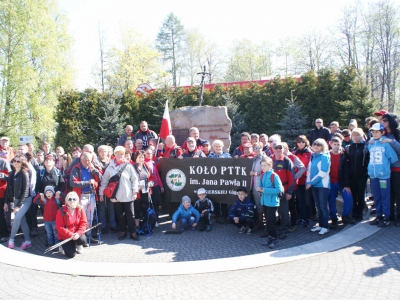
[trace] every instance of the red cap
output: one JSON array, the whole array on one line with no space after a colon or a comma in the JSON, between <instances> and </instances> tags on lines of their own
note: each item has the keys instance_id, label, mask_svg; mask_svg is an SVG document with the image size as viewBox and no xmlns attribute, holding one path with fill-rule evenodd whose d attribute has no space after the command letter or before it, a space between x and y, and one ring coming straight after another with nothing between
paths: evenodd
<instances>
[{"instance_id":1,"label":"red cap","mask_svg":"<svg viewBox=\"0 0 400 300\"><path fill-rule=\"evenodd\" d=\"M385 110L381 110L373 113L375 114L373 115L378 116L382 116L388 113L389 112Z\"/></svg>"}]
</instances>

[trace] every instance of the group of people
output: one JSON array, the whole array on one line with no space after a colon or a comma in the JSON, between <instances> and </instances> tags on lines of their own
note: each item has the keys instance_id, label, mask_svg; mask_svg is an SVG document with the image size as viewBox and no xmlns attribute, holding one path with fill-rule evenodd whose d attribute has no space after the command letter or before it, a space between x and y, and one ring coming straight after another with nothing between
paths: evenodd
<instances>
[{"instance_id":1,"label":"group of people","mask_svg":"<svg viewBox=\"0 0 400 300\"><path fill-rule=\"evenodd\" d=\"M243 132L240 137L242 143L230 154L223 151L225 145L219 140L211 142L200 138L198 127L190 128L188 137L182 146L178 146L173 135L167 136L164 143L160 142L156 133L148 128L147 122L141 121L139 132L133 133L133 127L128 125L114 150L108 145L99 146L96 154L92 145L74 148L71 155L64 153L63 147L57 147L55 153L51 152L51 145L47 142L43 143L42 148L35 152L32 144L20 144L17 151L10 147L8 137L2 137L0 143L0 242L8 242L8 248L15 248L15 236L21 226L25 240L19 248L26 249L32 246L31 237L38 234L37 215L39 208L44 219L47 247L68 239L58 250L68 257L73 257L92 241L96 242L109 229L118 233L118 239L123 240L128 236L135 241L139 240L138 230L140 222L146 215L149 207L154 208L156 219L155 227L158 227L159 208L164 190L159 171L159 160L169 158L194 158L198 157L252 159L251 188L240 187L237 191L237 200L230 209L228 204L210 200L204 188L198 189L198 198L193 206L191 197L183 196L182 203L172 216L172 228L176 229L179 221L181 231L188 227L193 230L212 231L212 216L217 223L231 223L238 227L241 234L252 234L256 229L265 228L261 236L267 238L262 244L274 249L278 244L277 225L286 232L294 232L298 226L311 227L311 231L324 235L337 226L339 218L335 203L339 192L343 198L343 210L340 217L342 222L346 224L362 220L365 203L365 190L368 177L371 181L376 217L370 224L386 228L392 220L400 227L400 199L399 190L394 188L400 183L400 152L399 119L395 114L380 111L365 120L369 131L364 133L355 120L351 120L348 129L340 130L338 122L332 121L329 128L323 127L323 119L316 119L314 128L308 137L304 135L297 136L293 150L277 134L269 135ZM118 177L118 188L112 196L106 197L105 192L109 186L110 179ZM96 237L89 230L94 223L102 223ZM312 227L313 215L318 223ZM15 216L11 223L11 212Z\"/></svg>"}]
</instances>

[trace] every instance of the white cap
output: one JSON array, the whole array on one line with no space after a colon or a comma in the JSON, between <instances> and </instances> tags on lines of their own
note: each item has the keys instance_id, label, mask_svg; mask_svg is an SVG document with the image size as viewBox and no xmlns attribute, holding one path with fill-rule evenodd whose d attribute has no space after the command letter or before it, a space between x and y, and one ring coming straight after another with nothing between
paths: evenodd
<instances>
[{"instance_id":1,"label":"white cap","mask_svg":"<svg viewBox=\"0 0 400 300\"><path fill-rule=\"evenodd\" d=\"M200 188L199 190L198 188L197 194L206 194L206 190L204 188Z\"/></svg>"}]
</instances>

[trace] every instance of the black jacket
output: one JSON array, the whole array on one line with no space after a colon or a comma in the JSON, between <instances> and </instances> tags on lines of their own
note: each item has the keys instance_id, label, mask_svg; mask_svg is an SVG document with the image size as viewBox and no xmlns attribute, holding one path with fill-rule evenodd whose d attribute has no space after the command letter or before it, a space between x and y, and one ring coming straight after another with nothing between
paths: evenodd
<instances>
[{"instance_id":1,"label":"black jacket","mask_svg":"<svg viewBox=\"0 0 400 300\"><path fill-rule=\"evenodd\" d=\"M327 128L322 126L319 130L316 125L312 131L311 129L310 136L310 145L312 145L315 140L319 138L321 138L325 140L327 143L330 139L330 130Z\"/></svg>"},{"instance_id":2,"label":"black jacket","mask_svg":"<svg viewBox=\"0 0 400 300\"><path fill-rule=\"evenodd\" d=\"M342 188L346 187L350 187L349 165L349 162L346 154L344 150L343 152L340 153L339 173L339 186Z\"/></svg>"},{"instance_id":3,"label":"black jacket","mask_svg":"<svg viewBox=\"0 0 400 300\"><path fill-rule=\"evenodd\" d=\"M26 198L30 196L29 177L29 172L19 172L15 174L15 171L11 171L11 173L9 174L7 190L7 202L14 201L14 205L19 208L23 205Z\"/></svg>"},{"instance_id":4,"label":"black jacket","mask_svg":"<svg viewBox=\"0 0 400 300\"><path fill-rule=\"evenodd\" d=\"M47 173L46 169L39 170L37 173L36 187L35 188L36 193L44 193L44 190L46 186L51 186L55 189L56 193L57 191L64 192L65 188L65 184L64 179L60 171L53 167L51 171Z\"/></svg>"},{"instance_id":5,"label":"black jacket","mask_svg":"<svg viewBox=\"0 0 400 300\"><path fill-rule=\"evenodd\" d=\"M350 167L349 174L351 179L363 179L368 177L368 173L369 153L365 143L354 143L346 146L346 154L349 161L349 169Z\"/></svg>"}]
</instances>

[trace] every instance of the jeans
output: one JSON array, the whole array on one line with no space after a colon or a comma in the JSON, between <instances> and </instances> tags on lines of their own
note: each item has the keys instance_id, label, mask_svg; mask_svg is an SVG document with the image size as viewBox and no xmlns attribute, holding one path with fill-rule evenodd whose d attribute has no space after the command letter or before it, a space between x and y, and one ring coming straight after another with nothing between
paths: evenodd
<instances>
[{"instance_id":1,"label":"jeans","mask_svg":"<svg viewBox=\"0 0 400 300\"><path fill-rule=\"evenodd\" d=\"M376 209L376 213L377 217L381 217L385 214L385 218L390 218L390 189L391 185L390 182L390 178L388 179L382 179L374 178L370 180L371 182L372 190Z\"/></svg>"},{"instance_id":2,"label":"jeans","mask_svg":"<svg viewBox=\"0 0 400 300\"><path fill-rule=\"evenodd\" d=\"M352 195L348 193L343 191L343 188L340 187L339 183L331 183L331 185L329 201L330 219L333 220L337 220L336 200L338 191L341 195L343 199L343 211L342 216L347 217L349 217L353 209L353 200Z\"/></svg>"},{"instance_id":3,"label":"jeans","mask_svg":"<svg viewBox=\"0 0 400 300\"><path fill-rule=\"evenodd\" d=\"M7 225L5 217L4 206L4 198L0 198L0 238L5 237L9 236L8 235Z\"/></svg>"},{"instance_id":4,"label":"jeans","mask_svg":"<svg viewBox=\"0 0 400 300\"><path fill-rule=\"evenodd\" d=\"M365 191L367 180L366 176L365 178L361 177L362 178L351 178L350 181L350 188L352 193L353 203L353 217L362 216L365 205Z\"/></svg>"},{"instance_id":5,"label":"jeans","mask_svg":"<svg viewBox=\"0 0 400 300\"><path fill-rule=\"evenodd\" d=\"M397 220L400 220L400 172L396 171L392 171L390 180L391 182L391 194L390 198L391 200L390 202L391 214L393 217L397 215Z\"/></svg>"},{"instance_id":6,"label":"jeans","mask_svg":"<svg viewBox=\"0 0 400 300\"><path fill-rule=\"evenodd\" d=\"M58 234L56 230L55 221L46 221L45 220L44 225L46 231L47 241L49 245L51 245L59 243L58 238Z\"/></svg>"},{"instance_id":7,"label":"jeans","mask_svg":"<svg viewBox=\"0 0 400 300\"><path fill-rule=\"evenodd\" d=\"M194 217L191 217L187 218L182 218L180 219L181 225L181 230L183 230L187 227L193 227L191 226L195 223L195 219Z\"/></svg>"},{"instance_id":8,"label":"jeans","mask_svg":"<svg viewBox=\"0 0 400 300\"><path fill-rule=\"evenodd\" d=\"M300 213L302 220L306 221L311 219L312 212L311 193L312 193L311 189L306 190L305 185L298 185L297 190L295 191L299 207Z\"/></svg>"},{"instance_id":9,"label":"jeans","mask_svg":"<svg viewBox=\"0 0 400 300\"><path fill-rule=\"evenodd\" d=\"M83 234L76 240L71 240L64 244L62 246L63 249L66 257L71 258L73 258L76 254L76 247L87 243L87 240L85 234Z\"/></svg>"},{"instance_id":10,"label":"jeans","mask_svg":"<svg viewBox=\"0 0 400 300\"><path fill-rule=\"evenodd\" d=\"M328 206L329 191L331 191L327 188L318 188L312 187L312 192L316 206L318 215L319 226L323 228L329 229L328 228L328 221L329 217Z\"/></svg>"},{"instance_id":11,"label":"jeans","mask_svg":"<svg viewBox=\"0 0 400 300\"><path fill-rule=\"evenodd\" d=\"M268 234L270 237L277 238L276 223L276 215L277 207L273 207L265 206L263 204L263 211L266 219L267 229Z\"/></svg>"},{"instance_id":12,"label":"jeans","mask_svg":"<svg viewBox=\"0 0 400 300\"><path fill-rule=\"evenodd\" d=\"M25 199L24 203L15 215L14 217L14 221L12 226L10 240L14 240L15 236L18 231L20 226L21 226L26 242L30 240L29 229L28 225L26 221L26 217L25 216L30 207L32 203L32 199L33 198L29 197Z\"/></svg>"},{"instance_id":13,"label":"jeans","mask_svg":"<svg viewBox=\"0 0 400 300\"><path fill-rule=\"evenodd\" d=\"M134 202L139 201L137 200L133 201L127 202L114 202L115 211L116 211L119 224L120 228L120 232L126 232L126 226L128 225L129 230L131 234L135 233L136 232L135 228L134 215Z\"/></svg>"},{"instance_id":14,"label":"jeans","mask_svg":"<svg viewBox=\"0 0 400 300\"><path fill-rule=\"evenodd\" d=\"M81 198L80 201L83 208L87 217L88 226L91 227L93 222L93 218L94 210L96 209L96 205L95 194L93 193L89 193L91 194L81 194Z\"/></svg>"}]
</instances>

